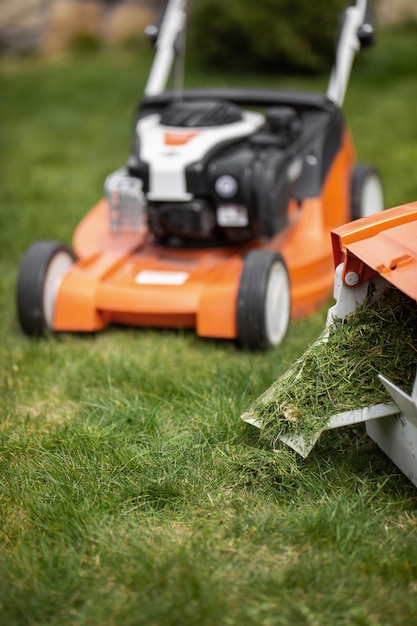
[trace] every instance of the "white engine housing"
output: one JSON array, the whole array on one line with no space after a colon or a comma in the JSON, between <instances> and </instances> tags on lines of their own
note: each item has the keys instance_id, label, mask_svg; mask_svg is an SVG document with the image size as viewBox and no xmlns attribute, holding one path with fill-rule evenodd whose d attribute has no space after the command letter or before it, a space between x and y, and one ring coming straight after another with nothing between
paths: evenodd
<instances>
[{"instance_id":1,"label":"white engine housing","mask_svg":"<svg viewBox=\"0 0 417 626\"><path fill-rule=\"evenodd\" d=\"M209 151L222 143L235 139L243 138L252 134L264 125L265 119L263 115L255 112L242 111L242 120L229 124L205 128L178 128L160 124L160 114L149 115L139 120L136 127L136 131L139 141L141 159L149 164L149 190L146 197L152 201L177 201L181 202L193 199L193 195L187 191L186 185L185 168L192 163L200 161Z\"/></svg>"}]
</instances>

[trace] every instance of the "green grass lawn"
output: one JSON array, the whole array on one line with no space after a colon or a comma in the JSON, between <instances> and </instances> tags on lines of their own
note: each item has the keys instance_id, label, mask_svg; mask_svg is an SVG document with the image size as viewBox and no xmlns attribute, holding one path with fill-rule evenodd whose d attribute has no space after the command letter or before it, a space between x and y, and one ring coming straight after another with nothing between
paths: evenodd
<instances>
[{"instance_id":1,"label":"green grass lawn","mask_svg":"<svg viewBox=\"0 0 417 626\"><path fill-rule=\"evenodd\" d=\"M0 623L9 626L257 625L411 625L417 619L417 491L358 427L325 434L305 462L288 450L276 455L259 443L257 431L239 420L239 414L299 356L324 326L325 311L292 325L287 339L278 349L265 354L240 352L232 343L199 339L194 333L113 328L95 336L63 336L31 341L23 336L16 321L14 295L18 267L26 247L36 239L58 239L70 243L75 225L101 195L105 176L124 163L130 146L134 108L143 88L151 58L148 52L130 50L70 56L49 63L34 59L0 60ZM417 120L417 27L379 35L378 45L357 60L344 108L357 146L358 160L375 162L383 175L387 207L417 200ZM188 84L287 86L323 90L328 78L302 80L276 77L232 76L204 71L190 63Z\"/></svg>"}]
</instances>

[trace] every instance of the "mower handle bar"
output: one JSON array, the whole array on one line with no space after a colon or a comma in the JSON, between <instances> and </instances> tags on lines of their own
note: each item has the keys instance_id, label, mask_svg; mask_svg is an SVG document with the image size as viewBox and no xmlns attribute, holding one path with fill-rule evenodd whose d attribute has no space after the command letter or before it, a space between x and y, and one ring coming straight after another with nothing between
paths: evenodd
<instances>
[{"instance_id":1,"label":"mower handle bar","mask_svg":"<svg viewBox=\"0 0 417 626\"><path fill-rule=\"evenodd\" d=\"M335 62L331 74L327 91L327 98L335 104L340 107L343 103L355 54L360 50L361 40L365 43L373 32L370 0L356 0L356 3L345 10L343 22L337 46ZM152 28L149 35L155 39L156 53L145 89L145 96L157 96L164 91L175 55L177 43L185 28L186 18L185 0L168 0L162 14L160 25Z\"/></svg>"},{"instance_id":2,"label":"mower handle bar","mask_svg":"<svg viewBox=\"0 0 417 626\"><path fill-rule=\"evenodd\" d=\"M357 0L355 5L350 6L344 11L342 27L338 40L335 63L332 70L327 91L327 97L338 106L342 106L344 99L355 55L363 45L371 41L373 30L370 0Z\"/></svg>"},{"instance_id":3,"label":"mower handle bar","mask_svg":"<svg viewBox=\"0 0 417 626\"><path fill-rule=\"evenodd\" d=\"M185 12L185 0L169 0L163 12L160 25L151 27L148 31L149 36L155 39L156 53L149 77L145 87L145 96L151 96L159 94L164 90L171 68L175 56L176 44L184 30L186 17Z\"/></svg>"}]
</instances>

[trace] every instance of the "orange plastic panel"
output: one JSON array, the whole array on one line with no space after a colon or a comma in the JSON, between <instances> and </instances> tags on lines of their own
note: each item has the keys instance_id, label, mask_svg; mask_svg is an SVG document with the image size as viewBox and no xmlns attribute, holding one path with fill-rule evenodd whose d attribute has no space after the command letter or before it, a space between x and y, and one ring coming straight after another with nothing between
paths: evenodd
<instances>
[{"instance_id":1,"label":"orange plastic panel","mask_svg":"<svg viewBox=\"0 0 417 626\"><path fill-rule=\"evenodd\" d=\"M351 220L350 206L351 202L350 196L351 186L351 175L355 160L355 152L350 132L346 128L343 138L342 147L335 159L329 171L322 190L321 199L323 207L323 227L328 231Z\"/></svg>"},{"instance_id":2,"label":"orange plastic panel","mask_svg":"<svg viewBox=\"0 0 417 626\"><path fill-rule=\"evenodd\" d=\"M121 251L128 253L143 245L146 237L146 227L138 233L128 233L124 232L115 234L110 230L109 221L109 211L107 199L103 198L91 209L78 225L74 233L72 243L74 251L78 258L85 259L104 251Z\"/></svg>"},{"instance_id":3,"label":"orange plastic panel","mask_svg":"<svg viewBox=\"0 0 417 626\"><path fill-rule=\"evenodd\" d=\"M197 334L201 336L210 337L219 337L232 339L237 337L237 324L236 320L237 300L240 278L243 267L243 258L236 256L226 263L222 264L221 271L216 279L207 284L202 292L199 303L197 319Z\"/></svg>"},{"instance_id":4,"label":"orange plastic panel","mask_svg":"<svg viewBox=\"0 0 417 626\"><path fill-rule=\"evenodd\" d=\"M373 274L378 273L408 296L417 300L417 202L390 209L376 215L365 218L341 228L335 230L332 234L336 265L344 259L344 277L349 272L354 271L358 274L360 281L366 280Z\"/></svg>"},{"instance_id":5,"label":"orange plastic panel","mask_svg":"<svg viewBox=\"0 0 417 626\"><path fill-rule=\"evenodd\" d=\"M365 239L369 239L380 232L402 224L406 224L417 220L417 202L413 202L386 210L382 213L369 216L349 223L333 229L332 234L332 242L335 265L338 265L342 260L347 247L350 243Z\"/></svg>"},{"instance_id":6,"label":"orange plastic panel","mask_svg":"<svg viewBox=\"0 0 417 626\"><path fill-rule=\"evenodd\" d=\"M90 332L100 330L106 327L110 321L109 317L105 312L101 313L96 308L95 299L96 285L96 281L86 275L75 266L64 276L59 289L55 306L53 327L55 331L73 331L77 332L81 331Z\"/></svg>"}]
</instances>

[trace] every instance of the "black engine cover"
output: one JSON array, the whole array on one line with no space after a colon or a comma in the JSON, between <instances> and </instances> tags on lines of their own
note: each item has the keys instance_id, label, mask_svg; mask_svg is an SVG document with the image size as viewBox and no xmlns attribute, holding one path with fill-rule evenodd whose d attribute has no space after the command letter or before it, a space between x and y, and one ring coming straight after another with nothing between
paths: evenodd
<instances>
[{"instance_id":1,"label":"black engine cover","mask_svg":"<svg viewBox=\"0 0 417 626\"><path fill-rule=\"evenodd\" d=\"M187 192L193 195L193 200L186 202L149 202L149 228L157 240L168 245L217 245L246 242L260 237L269 238L286 226L289 199L295 196L295 179L289 173L297 152L295 148L301 129L300 119L296 111L290 107L275 107L265 110L265 124L261 129L245 138L224 141L209 151L202 160L188 165L185 170ZM195 102L173 102L161 112L160 122L164 127L185 128L206 128L239 122L242 118L241 108L230 102L210 100ZM145 194L148 187L148 170L140 159L140 150L138 145L136 159L131 158L129 165L130 171L143 179Z\"/></svg>"}]
</instances>

